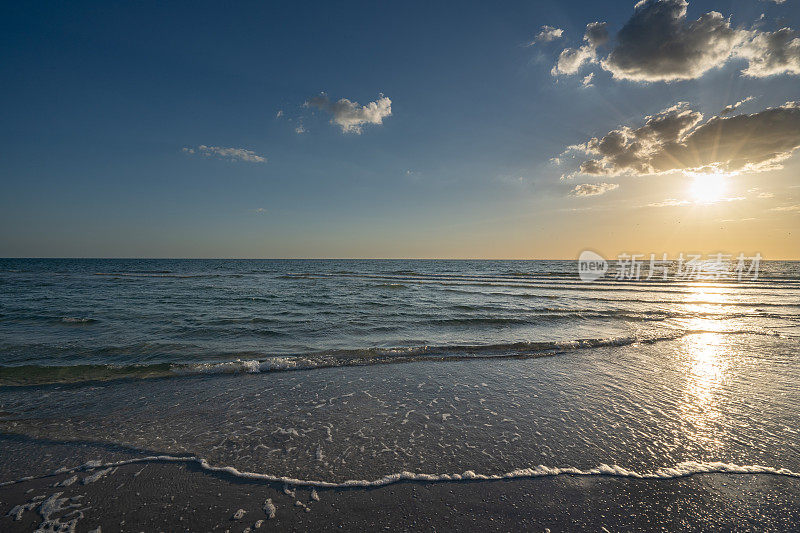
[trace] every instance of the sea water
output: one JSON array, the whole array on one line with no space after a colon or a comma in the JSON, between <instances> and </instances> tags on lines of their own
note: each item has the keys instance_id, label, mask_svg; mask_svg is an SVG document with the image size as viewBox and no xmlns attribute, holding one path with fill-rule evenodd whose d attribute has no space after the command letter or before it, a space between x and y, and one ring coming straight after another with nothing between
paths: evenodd
<instances>
[{"instance_id":1,"label":"sea water","mask_svg":"<svg viewBox=\"0 0 800 533\"><path fill-rule=\"evenodd\" d=\"M702 471L800 472L800 367L797 344L800 334L800 262L762 262L758 279L721 277L640 281L614 279L614 272L591 283L580 281L575 261L169 260L92 260L2 259L0 263L0 434L5 460L0 460L0 482L76 466L88 460L107 467L116 462L171 458L249 476L311 484L384 483L399 479L489 478L574 473L667 477Z\"/></svg>"}]
</instances>

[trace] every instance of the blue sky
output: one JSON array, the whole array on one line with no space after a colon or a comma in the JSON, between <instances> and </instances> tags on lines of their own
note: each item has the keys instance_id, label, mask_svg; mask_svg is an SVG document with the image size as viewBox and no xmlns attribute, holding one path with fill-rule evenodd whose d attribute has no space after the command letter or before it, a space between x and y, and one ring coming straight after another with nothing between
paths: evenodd
<instances>
[{"instance_id":1,"label":"blue sky","mask_svg":"<svg viewBox=\"0 0 800 533\"><path fill-rule=\"evenodd\" d=\"M751 114L798 98L798 76L788 73L753 78L739 74L747 61L736 58L689 80L648 82L615 79L598 63L584 65L578 74L555 76L550 72L564 47L579 47L587 23L607 20L611 39L635 11L631 2L412 3L107 3L4 3L0 19L0 125L0 256L301 257L573 257L582 249L667 251L766 246L773 257L800 257L791 229L797 225L797 169L794 155L770 172L742 173L728 180L738 192L770 189L770 207L758 207L756 199L720 203L697 210L640 207L681 196L672 186L686 176L612 177L619 189L585 198L574 194L575 185L598 179L560 178L576 169L551 161L568 147L603 135L621 125L634 125L682 100L709 118L728 105L753 96L742 108ZM688 21L715 9L731 19L732 26L756 27L765 32L800 25L796 0L784 2L691 2ZM343 131L329 110L303 104L324 92L332 103L344 98L363 106L384 96L391 100L391 113L378 124L363 123L360 133ZM254 162L203 154L199 146L246 149L267 160ZM677 219L690 228L665 246L660 228ZM544 24L564 30L561 39L531 44ZM737 221L759 219L737 229L714 233L721 220ZM581 83L593 71L592 87Z\"/></svg>"}]
</instances>

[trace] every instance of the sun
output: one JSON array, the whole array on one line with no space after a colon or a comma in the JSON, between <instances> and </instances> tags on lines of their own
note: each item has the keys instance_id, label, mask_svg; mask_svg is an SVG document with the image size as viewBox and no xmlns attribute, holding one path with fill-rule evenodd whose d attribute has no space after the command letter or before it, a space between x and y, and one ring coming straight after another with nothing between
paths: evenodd
<instances>
[{"instance_id":1,"label":"sun","mask_svg":"<svg viewBox=\"0 0 800 533\"><path fill-rule=\"evenodd\" d=\"M716 174L696 174L692 175L693 181L690 187L690 194L695 203L704 204L714 203L722 199L726 191L727 185L726 179L727 175L720 173Z\"/></svg>"}]
</instances>

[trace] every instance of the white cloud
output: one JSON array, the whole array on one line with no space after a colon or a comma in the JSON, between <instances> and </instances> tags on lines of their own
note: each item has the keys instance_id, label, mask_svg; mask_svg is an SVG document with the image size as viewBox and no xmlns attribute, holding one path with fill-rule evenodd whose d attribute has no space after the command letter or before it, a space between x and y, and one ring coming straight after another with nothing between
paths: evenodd
<instances>
[{"instance_id":1,"label":"white cloud","mask_svg":"<svg viewBox=\"0 0 800 533\"><path fill-rule=\"evenodd\" d=\"M787 212L791 212L800 211L800 204L796 204L794 205L790 205L775 207L770 210L772 211Z\"/></svg>"},{"instance_id":2,"label":"white cloud","mask_svg":"<svg viewBox=\"0 0 800 533\"><path fill-rule=\"evenodd\" d=\"M589 74L583 78L582 82L582 86L585 88L593 87L593 83L592 82L594 77L594 73Z\"/></svg>"},{"instance_id":3,"label":"white cloud","mask_svg":"<svg viewBox=\"0 0 800 533\"><path fill-rule=\"evenodd\" d=\"M305 128L302 123L299 123L295 128L295 133L300 134L306 133L307 130Z\"/></svg>"},{"instance_id":4,"label":"white cloud","mask_svg":"<svg viewBox=\"0 0 800 533\"><path fill-rule=\"evenodd\" d=\"M761 199L767 199L774 198L774 193L768 192L762 192L758 194L757 197Z\"/></svg>"},{"instance_id":5,"label":"white cloud","mask_svg":"<svg viewBox=\"0 0 800 533\"><path fill-rule=\"evenodd\" d=\"M731 116L714 116L704 122L702 114L689 108L688 104L680 103L645 119L643 124L636 128L624 126L611 131L599 138L592 138L583 144L571 146L569 150L591 156L580 163L578 174L615 176L623 174L648 175L677 171L688 171L700 173L717 172L762 171L780 168L780 163L800 147L800 103L788 102L782 106L766 109L756 113Z\"/></svg>"},{"instance_id":6,"label":"white cloud","mask_svg":"<svg viewBox=\"0 0 800 533\"><path fill-rule=\"evenodd\" d=\"M533 44L536 42L550 42L559 39L563 36L563 29L553 27L551 26L545 25L541 27L541 31L536 36L534 41L529 44Z\"/></svg>"},{"instance_id":7,"label":"white cloud","mask_svg":"<svg viewBox=\"0 0 800 533\"><path fill-rule=\"evenodd\" d=\"M691 203L687 200L682 200L670 198L663 201L648 204L648 207L670 207L685 206Z\"/></svg>"},{"instance_id":8,"label":"white cloud","mask_svg":"<svg viewBox=\"0 0 800 533\"><path fill-rule=\"evenodd\" d=\"M256 163L263 163L268 162L266 158L250 150L239 148L230 148L214 146L200 145L196 148L184 147L182 151L189 154L197 154L207 156L213 156L233 161L240 161Z\"/></svg>"},{"instance_id":9,"label":"white cloud","mask_svg":"<svg viewBox=\"0 0 800 533\"><path fill-rule=\"evenodd\" d=\"M342 132L360 134L364 125L369 124L382 124L384 118L391 116L391 99L381 94L377 100L362 106L356 102L343 98L335 102L331 101L326 94L322 93L321 95L310 99L304 104L308 107L314 107L332 114L331 122L341 126Z\"/></svg>"},{"instance_id":10,"label":"white cloud","mask_svg":"<svg viewBox=\"0 0 800 533\"><path fill-rule=\"evenodd\" d=\"M596 49L588 45L585 45L578 48L565 48L560 54L557 63L551 70L552 76L563 75L569 75L576 74L583 65L588 63L592 63L596 61Z\"/></svg>"},{"instance_id":11,"label":"white cloud","mask_svg":"<svg viewBox=\"0 0 800 533\"><path fill-rule=\"evenodd\" d=\"M578 48L565 48L560 54L556 65L552 68L551 73L553 76L562 75L569 75L576 74L584 64L593 63L597 61L597 47L605 44L608 40L607 24L604 22L594 22L587 25L583 39L586 44L583 45Z\"/></svg>"},{"instance_id":12,"label":"white cloud","mask_svg":"<svg viewBox=\"0 0 800 533\"><path fill-rule=\"evenodd\" d=\"M592 184L587 183L576 185L570 192L571 195L580 197L601 195L618 188L619 185L614 183L600 183Z\"/></svg>"},{"instance_id":13,"label":"white cloud","mask_svg":"<svg viewBox=\"0 0 800 533\"><path fill-rule=\"evenodd\" d=\"M282 110L278 110L276 114L276 118L280 118L284 115L284 111Z\"/></svg>"},{"instance_id":14,"label":"white cloud","mask_svg":"<svg viewBox=\"0 0 800 533\"><path fill-rule=\"evenodd\" d=\"M731 113L742 105L750 101L754 100L754 96L749 96L733 104L727 106L721 111L720 115L726 115Z\"/></svg>"}]
</instances>

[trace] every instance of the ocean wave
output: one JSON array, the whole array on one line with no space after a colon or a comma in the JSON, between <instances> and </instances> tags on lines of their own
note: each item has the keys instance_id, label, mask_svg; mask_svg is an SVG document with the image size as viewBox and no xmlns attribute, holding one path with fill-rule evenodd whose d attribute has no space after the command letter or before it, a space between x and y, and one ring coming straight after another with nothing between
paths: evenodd
<instances>
[{"instance_id":1,"label":"ocean wave","mask_svg":"<svg viewBox=\"0 0 800 533\"><path fill-rule=\"evenodd\" d=\"M60 383L75 383L133 378L138 379L174 377L195 375L252 374L272 372L419 362L440 362L485 359L521 359L553 356L577 350L600 348L609 348L676 340L691 334L712 333L722 335L755 335L780 337L785 336L775 331L746 329L722 330L693 328L670 330L654 334L555 341L521 342L473 345L425 345L317 351L303 354L266 356L251 352L228 355L229 359L194 363L147 363L128 365L83 364L67 366L27 365L15 366L0 366L0 386L27 386ZM121 347L114 350L125 352Z\"/></svg>"},{"instance_id":2,"label":"ocean wave","mask_svg":"<svg viewBox=\"0 0 800 533\"><path fill-rule=\"evenodd\" d=\"M143 272L96 272L94 276L102 276L114 278L155 278L178 279L207 278L240 278L244 275L236 273L229 273L225 274L219 273L188 273L184 274L170 273L166 271L162 273L142 271Z\"/></svg>"},{"instance_id":3,"label":"ocean wave","mask_svg":"<svg viewBox=\"0 0 800 533\"><path fill-rule=\"evenodd\" d=\"M77 383L91 381L105 381L128 378L140 379L209 374L245 374L284 371L430 361L455 361L473 359L529 358L551 356L571 350L629 345L636 343L652 343L681 337L684 333L677 331L666 335L656 336L634 336L572 340L553 342L524 342L478 345L444 345L438 346L424 345L399 347L332 350L296 355L285 355L262 357L252 353L242 354L250 357L198 363L159 363L127 365L109 365L87 364L64 366L31 365L13 366L0 366L0 386L25 386L58 383Z\"/></svg>"},{"instance_id":4,"label":"ocean wave","mask_svg":"<svg viewBox=\"0 0 800 533\"><path fill-rule=\"evenodd\" d=\"M336 489L351 488L372 488L385 486L406 481L425 482L495 481L546 477L569 476L614 477L647 480L665 480L683 478L701 474L761 474L800 478L800 473L784 467L775 467L760 465L740 465L734 463L689 461L641 472L618 465L601 464L593 468L583 469L571 466L563 467L553 467L542 465L521 468L503 473L491 474L478 473L472 470L467 470L461 473L421 473L406 471L388 474L376 479L351 479L343 481L311 480L271 474L242 471L233 466L218 466L210 464L206 459L194 456L156 455L111 462L91 461L76 467L58 469L48 476L71 474L83 471L105 471L127 465L158 462L163 463L189 463L197 465L206 472L226 474L241 479L294 486ZM34 479L29 476L15 480L2 482L0 486L6 486Z\"/></svg>"}]
</instances>

